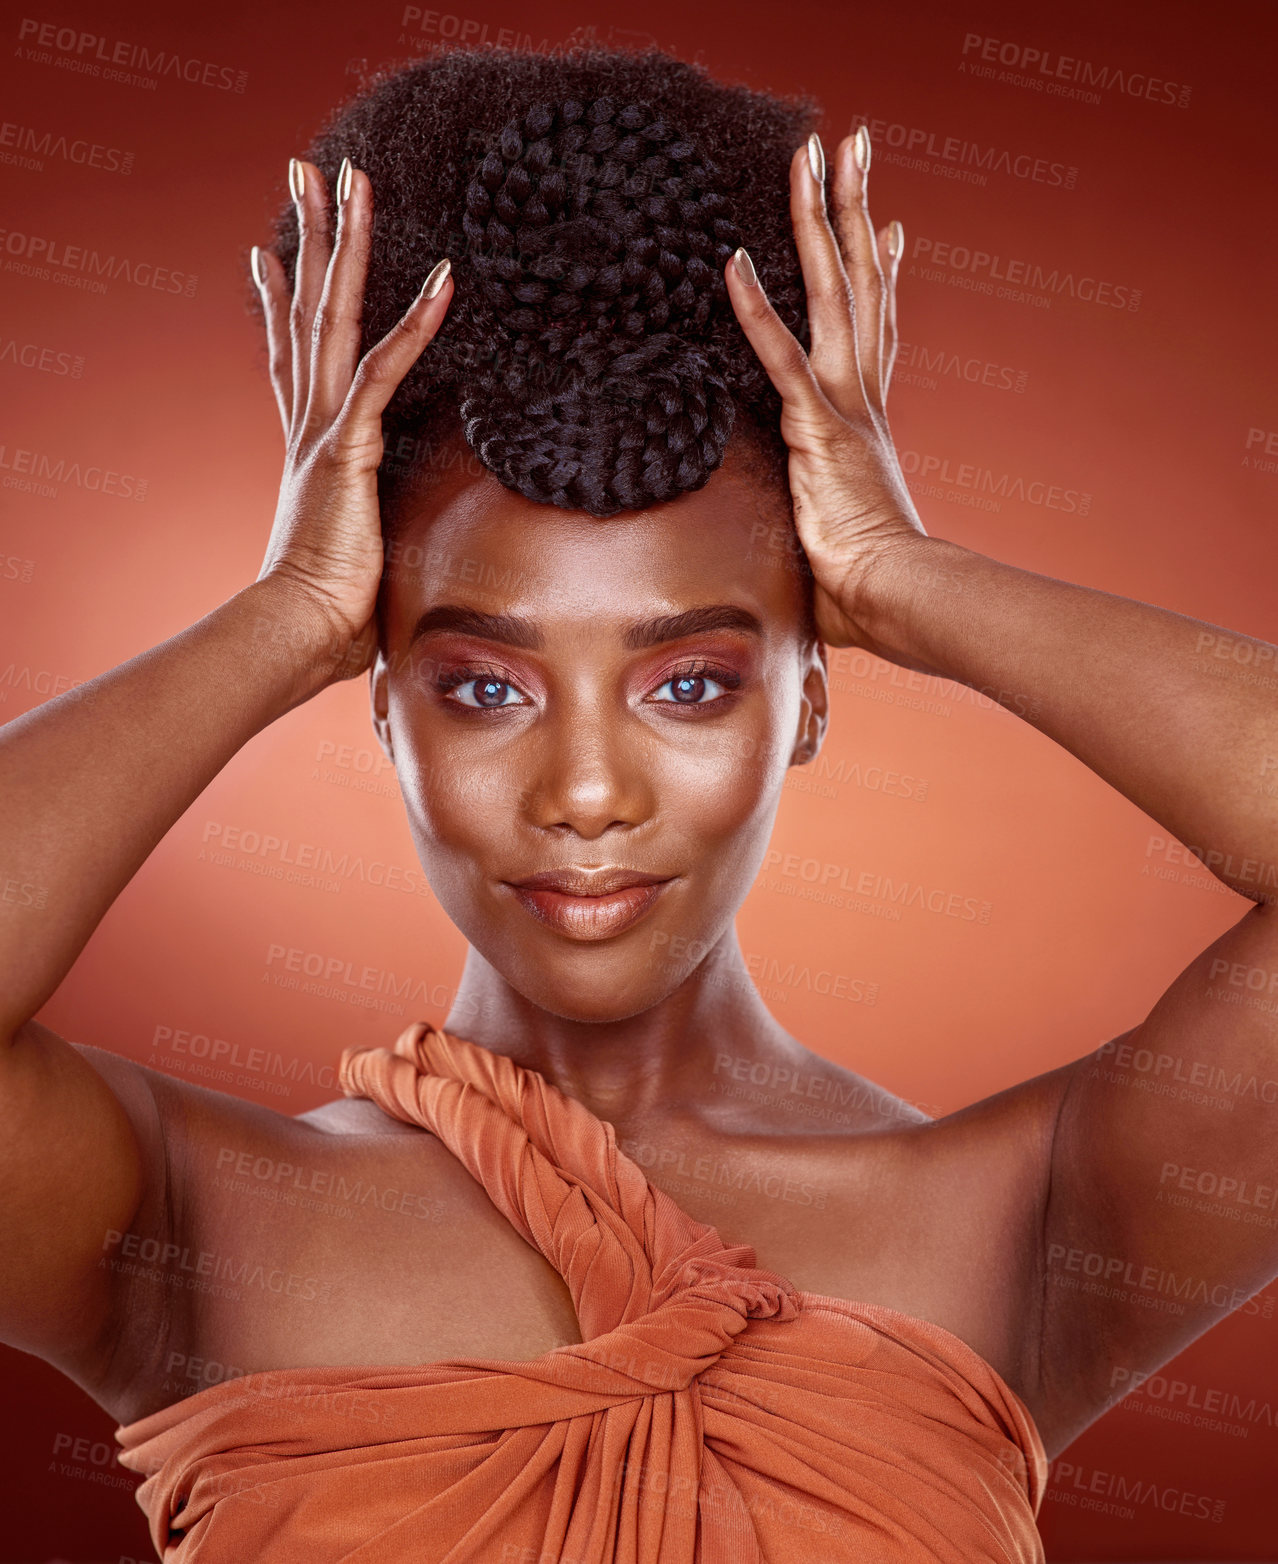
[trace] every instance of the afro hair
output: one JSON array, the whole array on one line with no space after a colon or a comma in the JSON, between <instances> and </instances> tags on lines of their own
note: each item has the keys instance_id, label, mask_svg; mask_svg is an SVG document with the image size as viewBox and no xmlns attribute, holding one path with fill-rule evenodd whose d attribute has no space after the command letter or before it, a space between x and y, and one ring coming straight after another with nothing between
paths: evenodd
<instances>
[{"instance_id":1,"label":"afro hair","mask_svg":"<svg viewBox=\"0 0 1278 1564\"><path fill-rule=\"evenodd\" d=\"M779 316L806 349L809 339L805 298L789 213L789 163L820 117L817 103L714 81L705 70L656 48L635 51L583 44L557 53L492 47L446 47L419 61L379 71L332 114L305 154L333 188L344 156L371 180L374 216L360 352L379 340L407 310L436 260L449 256L456 290L440 330L399 386L383 417L385 452L379 477L384 516L399 494L465 450L509 488L536 501L604 517L665 501L702 487L721 463L734 428L778 488L786 485L779 398L735 317L723 278L724 264L743 243ZM288 199L276 218L274 246L291 288L298 247L297 211Z\"/></svg>"}]
</instances>

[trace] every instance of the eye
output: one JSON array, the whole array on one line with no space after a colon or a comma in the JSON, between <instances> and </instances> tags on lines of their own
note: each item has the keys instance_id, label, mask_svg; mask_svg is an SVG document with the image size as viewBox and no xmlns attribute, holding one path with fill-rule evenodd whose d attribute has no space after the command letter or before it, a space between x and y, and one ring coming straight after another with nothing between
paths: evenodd
<instances>
[{"instance_id":1,"label":"eye","mask_svg":"<svg viewBox=\"0 0 1278 1564\"><path fill-rule=\"evenodd\" d=\"M468 669L459 676L455 675L448 681L445 698L470 709L493 709L527 703L526 697L510 682L490 674L477 675Z\"/></svg>"},{"instance_id":2,"label":"eye","mask_svg":"<svg viewBox=\"0 0 1278 1564\"><path fill-rule=\"evenodd\" d=\"M694 667L678 672L660 686L652 698L664 702L671 702L683 705L709 705L720 699L740 682L739 678L716 669L713 677L708 669Z\"/></svg>"}]
</instances>

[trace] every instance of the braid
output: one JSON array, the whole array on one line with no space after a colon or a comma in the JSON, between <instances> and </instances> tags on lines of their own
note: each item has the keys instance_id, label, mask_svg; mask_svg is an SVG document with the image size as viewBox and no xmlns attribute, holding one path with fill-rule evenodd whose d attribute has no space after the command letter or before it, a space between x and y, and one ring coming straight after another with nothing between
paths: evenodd
<instances>
[{"instance_id":1,"label":"braid","mask_svg":"<svg viewBox=\"0 0 1278 1564\"><path fill-rule=\"evenodd\" d=\"M806 308L789 219L789 157L815 119L814 105L716 83L702 70L654 49L638 53L590 46L553 57L515 50L453 48L384 74L334 115L310 156L331 184L346 154L373 182L375 214L361 351L386 332L411 301L427 268L445 251L452 256L456 288L441 330L401 384L384 416L383 496L458 431L484 468L528 499L604 517L656 504L702 487L721 462L739 416L772 452L772 471L785 472L777 396L734 316L722 274L745 232L762 280L783 321L806 343ZM297 250L296 216L289 202L278 220L276 248L291 281ZM414 454L406 464L396 460L406 435Z\"/></svg>"},{"instance_id":2,"label":"braid","mask_svg":"<svg viewBox=\"0 0 1278 1564\"><path fill-rule=\"evenodd\" d=\"M647 103L620 104L605 95L590 103L537 104L505 126L466 187L463 226L476 285L471 321L495 352L459 403L466 438L483 463L505 484L532 499L604 516L674 498L703 484L721 461L734 421L735 405L705 329L713 311L728 306L721 270L740 240L712 165Z\"/></svg>"}]
</instances>

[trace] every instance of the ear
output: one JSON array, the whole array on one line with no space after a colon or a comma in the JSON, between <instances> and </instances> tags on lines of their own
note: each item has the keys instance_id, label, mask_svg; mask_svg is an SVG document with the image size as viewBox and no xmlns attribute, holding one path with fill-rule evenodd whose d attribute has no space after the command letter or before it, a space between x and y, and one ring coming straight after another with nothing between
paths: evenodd
<instances>
[{"instance_id":1,"label":"ear","mask_svg":"<svg viewBox=\"0 0 1278 1564\"><path fill-rule=\"evenodd\" d=\"M389 760L394 764L393 746L388 715L389 687L389 672L384 653L379 649L370 670L370 698L372 723L382 749Z\"/></svg>"},{"instance_id":2,"label":"ear","mask_svg":"<svg viewBox=\"0 0 1278 1564\"><path fill-rule=\"evenodd\" d=\"M806 647L804 655L802 699L795 743L789 765L808 764L819 752L828 725L829 709L829 689L826 650L824 643L815 637Z\"/></svg>"}]
</instances>

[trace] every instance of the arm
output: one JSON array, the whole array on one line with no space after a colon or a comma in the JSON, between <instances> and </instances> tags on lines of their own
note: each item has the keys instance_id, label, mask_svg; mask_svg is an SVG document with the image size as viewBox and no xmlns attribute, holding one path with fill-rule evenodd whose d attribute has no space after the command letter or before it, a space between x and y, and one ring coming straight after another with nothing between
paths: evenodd
<instances>
[{"instance_id":1,"label":"arm","mask_svg":"<svg viewBox=\"0 0 1278 1564\"><path fill-rule=\"evenodd\" d=\"M0 1039L11 1038L55 991L111 905L174 822L251 737L329 682L322 671L323 633L318 620L308 623L288 589L266 578L250 585L185 631L88 683L44 703L0 728L0 858L6 881L18 888L0 902Z\"/></svg>"},{"instance_id":2,"label":"arm","mask_svg":"<svg viewBox=\"0 0 1278 1564\"><path fill-rule=\"evenodd\" d=\"M381 414L393 391L440 325L451 291L419 298L391 333L359 359L360 315L372 196L363 174L348 178L341 223L334 241L322 177L312 165L298 165L306 174L300 204L302 239L291 300L277 259L264 256L261 276L275 390L288 442L279 506L260 577L187 630L85 685L52 700L0 728L0 886L0 960L0 1338L90 1377L111 1359L109 1273L98 1266L106 1231L125 1231L164 1176L144 1073L108 1056L98 1061L31 1019L59 985L109 907L174 822L253 734L333 682L366 670L376 646L375 606L383 561L375 476L381 457Z\"/></svg>"},{"instance_id":3,"label":"arm","mask_svg":"<svg viewBox=\"0 0 1278 1564\"><path fill-rule=\"evenodd\" d=\"M1046 1150L1042 1231L1038 1403L1050 1407L1057 1434L1072 1434L1278 1273L1278 937L1278 817L1266 801L1263 779L1278 775L1278 701L1257 669L1274 671L1278 648L1175 613L1015 568L924 532L893 448L884 405L896 346L895 279L901 246L871 227L866 199L869 141L862 131L837 150L835 233L825 209L823 157L797 154L791 169L792 214L808 299L813 344L810 358L779 321L759 286L729 262L726 281L739 319L782 398L795 522L815 578L818 630L830 645L857 645L905 666L1007 694L1002 701L1074 754L1196 853L1222 881L1257 904L1178 976L1139 1027L1064 1068ZM1260 987L1270 1006L1240 1003Z\"/></svg>"},{"instance_id":4,"label":"arm","mask_svg":"<svg viewBox=\"0 0 1278 1564\"><path fill-rule=\"evenodd\" d=\"M942 538L914 536L898 539L861 579L849 612L863 631L863 645L893 662L1003 695L1002 702L1075 755L1196 854L1226 885L1264 906L1278 901L1278 815L1262 789L1267 770L1278 778L1278 648L1178 613L1000 563ZM1238 672L1269 667L1271 680L1239 678ZM1214 655L1217 648L1232 653L1228 661Z\"/></svg>"},{"instance_id":5,"label":"arm","mask_svg":"<svg viewBox=\"0 0 1278 1564\"><path fill-rule=\"evenodd\" d=\"M1278 702L1262 683L1203 671L1213 646L1245 649L1247 660L1222 667L1274 667L1275 647L1172 612L1016 569L939 539L921 538L882 556L858 597L854 614L882 655L962 682L1018 692L1033 724L1084 761L1255 905L1184 969L1138 1027L1069 1065L1051 1146L1042 1253L1041 1396L1064 1443L1219 1319L1241 1306L1278 1273L1278 818L1262 782L1278 765Z\"/></svg>"},{"instance_id":6,"label":"arm","mask_svg":"<svg viewBox=\"0 0 1278 1564\"><path fill-rule=\"evenodd\" d=\"M294 593L268 579L252 584L177 637L0 727L0 863L15 895L0 900L0 1253L0 1337L18 1347L86 1368L108 1356L109 1272L97 1268L106 1231L127 1232L158 1170L146 1152L145 1104L124 1101L84 1053L32 1018L58 986L105 913L173 823L250 737L324 685L320 621L304 617Z\"/></svg>"}]
</instances>

